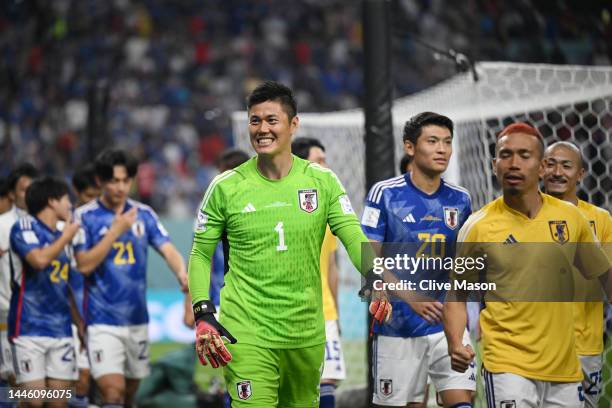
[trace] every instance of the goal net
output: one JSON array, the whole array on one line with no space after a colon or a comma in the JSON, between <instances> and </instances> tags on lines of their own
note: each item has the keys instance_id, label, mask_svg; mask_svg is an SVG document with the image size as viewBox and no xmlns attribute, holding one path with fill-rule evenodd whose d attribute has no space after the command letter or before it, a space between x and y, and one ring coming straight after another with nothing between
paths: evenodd
<instances>
[{"instance_id":1,"label":"goal net","mask_svg":"<svg viewBox=\"0 0 612 408\"><path fill-rule=\"evenodd\" d=\"M392 111L397 164L402 154L402 127L406 120L415 114L424 111L434 111L448 116L455 122L454 153L445 178L470 190L475 210L501 193L492 173L491 163L496 133L512 121L527 121L536 126L549 144L558 140L570 140L579 146L586 160L587 174L580 187L581 197L610 211L611 207L612 176L610 163L612 159L612 67L603 67L487 62L477 64L478 81L473 80L471 73L459 74L437 85L419 93L395 100ZM296 136L318 137L326 148L329 166L337 173L352 200L356 211L361 214L365 193L365 160L376 161L377 157L365 157L364 134L364 117L361 109L326 113L300 113L300 127ZM340 317L349 377L344 386L367 382L365 347L366 337L365 307L355 296L361 281L344 254L341 255ZM245 111L233 114L233 129L236 146L252 152L248 137ZM612 365L612 347L609 339L604 365L602 406L612 406L612 385L609 369ZM608 328L612 331L612 322L608 317Z\"/></svg>"}]
</instances>

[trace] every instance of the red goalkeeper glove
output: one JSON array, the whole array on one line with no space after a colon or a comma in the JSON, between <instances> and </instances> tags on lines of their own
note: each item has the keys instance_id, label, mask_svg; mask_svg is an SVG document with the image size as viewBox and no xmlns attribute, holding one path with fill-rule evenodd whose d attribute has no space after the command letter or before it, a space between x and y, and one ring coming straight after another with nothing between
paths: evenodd
<instances>
[{"instance_id":1,"label":"red goalkeeper glove","mask_svg":"<svg viewBox=\"0 0 612 408\"><path fill-rule=\"evenodd\" d=\"M225 366L233 358L226 347L222 338L225 337L232 345L238 341L215 319L214 314L216 311L213 303L209 301L201 301L193 305L194 316L196 321L196 350L200 361L202 365L207 365L206 359L214 369L220 366Z\"/></svg>"}]
</instances>

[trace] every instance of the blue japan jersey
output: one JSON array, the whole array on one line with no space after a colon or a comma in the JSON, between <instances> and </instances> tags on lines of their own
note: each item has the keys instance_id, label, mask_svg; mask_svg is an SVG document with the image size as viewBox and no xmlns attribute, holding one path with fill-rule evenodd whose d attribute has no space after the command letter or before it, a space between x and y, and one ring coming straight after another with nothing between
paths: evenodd
<instances>
[{"instance_id":1,"label":"blue japan jersey","mask_svg":"<svg viewBox=\"0 0 612 408\"><path fill-rule=\"evenodd\" d=\"M43 248L55 242L62 234L60 230L53 231L36 218L29 216L24 216L13 225L10 235L10 239L13 262L13 275L11 301L9 315L9 335L11 339L20 336L44 336L57 338L72 337L70 308L68 298L68 283L69 275L76 272L71 271L71 255L70 247L66 246L58 256L44 270L38 270L29 265L25 258L32 250Z\"/></svg>"},{"instance_id":2,"label":"blue japan jersey","mask_svg":"<svg viewBox=\"0 0 612 408\"><path fill-rule=\"evenodd\" d=\"M169 240L168 234L155 213L150 207L129 199L124 208L125 213L133 207L137 207L137 218L131 229L124 233L113 243L110 251L100 264L84 281L84 313L87 324L103 324L119 326L135 325L148 323L148 316L146 298L146 270L148 246L150 245L157 249ZM76 254L90 249L99 243L110 228L115 216L114 212L103 205L99 199L76 209L76 215L81 224L81 229L74 240L74 249Z\"/></svg>"},{"instance_id":3,"label":"blue japan jersey","mask_svg":"<svg viewBox=\"0 0 612 408\"><path fill-rule=\"evenodd\" d=\"M445 256L453 256L452 250L459 230L471 213L471 201L468 191L462 188L442 181L437 191L430 195L423 192L412 183L410 173L377 183L370 189L361 222L365 234L372 240L381 242L414 243L413 248L428 242L433 251L436 243L441 243L446 249ZM392 301L393 309L391 320L384 325L375 325L374 332L382 335L396 337L417 337L437 333L443 330L442 324L430 324L413 311L409 305L401 301ZM444 271L444 277L439 270L432 278L448 280L448 273ZM417 271L415 276L424 277L423 271Z\"/></svg>"}]
</instances>

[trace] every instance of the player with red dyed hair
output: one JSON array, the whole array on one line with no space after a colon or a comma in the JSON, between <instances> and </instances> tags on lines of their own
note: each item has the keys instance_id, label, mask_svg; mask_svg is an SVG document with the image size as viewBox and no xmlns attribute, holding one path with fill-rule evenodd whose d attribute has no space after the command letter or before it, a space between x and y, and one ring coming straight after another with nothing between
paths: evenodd
<instances>
[{"instance_id":1,"label":"player with red dyed hair","mask_svg":"<svg viewBox=\"0 0 612 408\"><path fill-rule=\"evenodd\" d=\"M515 123L505 128L497 137L494 171L502 187L503 195L470 216L459 232L457 256L474 258L485 255L487 259L486 273L500 271L517 282L525 282L518 290L530 290L526 286L537 273L541 276L546 271L559 274L549 278L562 280L564 271L576 267L585 278L597 282L597 277L610 298L612 294L612 280L609 261L599 245L587 245L596 241L587 220L573 204L539 192L539 181L544 174L544 143L539 131L525 123ZM583 376L575 345L573 303L561 301L550 302L524 301L529 299L490 300L496 293L488 294L483 297L485 306L480 315L482 361L488 407L514 408L519 407L582 407L584 402L577 391ZM473 358L472 350L462 341L467 319L465 293L450 292L444 305L443 320L453 369L460 372L467 370ZM556 260L532 252L544 246L554 249L560 256ZM518 243L549 243L545 245L529 246L525 252ZM485 251L482 246L499 243L495 251ZM552 269L551 262L558 262Z\"/></svg>"}]
</instances>

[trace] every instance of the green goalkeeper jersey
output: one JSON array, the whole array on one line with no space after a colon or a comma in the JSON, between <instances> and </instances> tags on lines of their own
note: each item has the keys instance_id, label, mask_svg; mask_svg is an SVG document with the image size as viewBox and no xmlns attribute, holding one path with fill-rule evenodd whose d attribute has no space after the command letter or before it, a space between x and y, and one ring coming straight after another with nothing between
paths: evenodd
<instances>
[{"instance_id":1,"label":"green goalkeeper jersey","mask_svg":"<svg viewBox=\"0 0 612 408\"><path fill-rule=\"evenodd\" d=\"M241 342L269 348L291 348L308 347L325 342L320 271L320 252L327 224L345 246L354 265L361 270L361 244L367 241L343 187L335 174L330 170L294 156L289 175L279 180L270 180L261 175L257 168L257 156L234 169L223 173L214 179L205 193L196 221L193 246L189 262L189 285L193 302L209 299L211 257L222 233L226 232L229 245L229 268L221 294L220 307L221 311L220 322Z\"/></svg>"}]
</instances>

